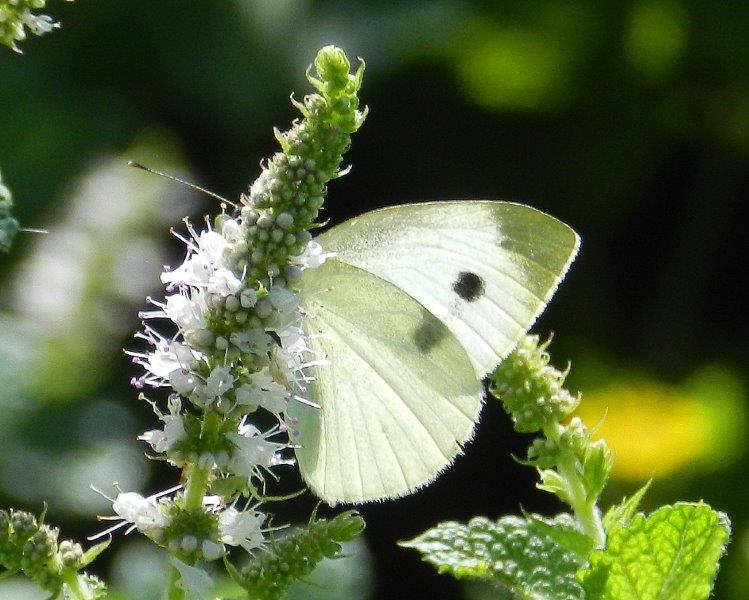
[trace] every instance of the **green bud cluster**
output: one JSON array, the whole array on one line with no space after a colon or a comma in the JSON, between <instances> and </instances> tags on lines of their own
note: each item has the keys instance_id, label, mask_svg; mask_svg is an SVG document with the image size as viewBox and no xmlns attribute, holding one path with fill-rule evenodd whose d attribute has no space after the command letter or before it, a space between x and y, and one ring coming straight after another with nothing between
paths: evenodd
<instances>
[{"instance_id":1,"label":"green bud cluster","mask_svg":"<svg viewBox=\"0 0 749 600\"><path fill-rule=\"evenodd\" d=\"M9 572L22 572L43 589L56 595L62 593L65 584L87 589L88 597L93 600L106 597L106 589L102 582L92 576L76 573L87 564L87 559L80 545L70 540L64 540L58 543L59 530L43 523L43 519L38 519L31 513L13 510L9 511L0 510L0 564Z\"/></svg>"},{"instance_id":2,"label":"green bud cluster","mask_svg":"<svg viewBox=\"0 0 749 600\"><path fill-rule=\"evenodd\" d=\"M613 454L603 440L593 441L585 424L577 417L569 418L579 403L580 396L571 394L563 385L568 372L562 372L549 364L548 343L539 344L539 336L527 335L522 338L513 352L492 374L490 392L502 402L504 408L512 418L515 431L529 433L541 431L543 435L533 440L527 452L527 460L521 462L539 469L540 481L538 487L553 494L572 507L583 530L597 546L602 546L605 540L599 511L596 505L599 496L605 486L613 466Z\"/></svg>"},{"instance_id":3,"label":"green bud cluster","mask_svg":"<svg viewBox=\"0 0 749 600\"><path fill-rule=\"evenodd\" d=\"M251 187L249 194L242 197L243 207L240 214L248 227L246 244L251 250L248 260L249 276L264 283L273 276L275 284L280 277L293 282L298 278L298 270L289 264L289 256L301 254L312 237L308 231L317 218L327 192L326 183L339 175L340 164L351 143L351 135L360 127L366 114L359 110L358 94L364 70L363 62L354 73L350 73L350 65L344 51L332 46L326 46L319 51L314 62L316 75L308 74L308 81L320 92L307 95L302 102L293 101L304 117L285 133L275 132L283 151L275 154Z\"/></svg>"},{"instance_id":4,"label":"green bud cluster","mask_svg":"<svg viewBox=\"0 0 749 600\"><path fill-rule=\"evenodd\" d=\"M560 452L568 451L576 456L583 456L590 441L590 434L585 425L578 417L573 417L568 424L560 424L558 428L559 437L557 439L543 438L535 438L528 450L527 463L543 469L553 467L556 463Z\"/></svg>"},{"instance_id":5,"label":"green bud cluster","mask_svg":"<svg viewBox=\"0 0 749 600\"><path fill-rule=\"evenodd\" d=\"M546 350L548 342L539 345L539 336L529 335L521 339L512 354L505 359L493 373L490 388L491 393L501 400L504 408L511 416L516 431L526 433L539 431L549 424L561 421L571 414L579 403L579 397L571 395L567 389L563 387L567 373L558 370L549 364L549 356Z\"/></svg>"},{"instance_id":6,"label":"green bud cluster","mask_svg":"<svg viewBox=\"0 0 749 600\"><path fill-rule=\"evenodd\" d=\"M0 176L0 251L5 252L9 251L19 227L19 223L12 215L11 210L13 206L12 195L9 189L3 183L1 173Z\"/></svg>"},{"instance_id":7,"label":"green bud cluster","mask_svg":"<svg viewBox=\"0 0 749 600\"><path fill-rule=\"evenodd\" d=\"M210 339L189 341L198 346L213 347L219 339L229 340L237 329L272 328L278 316L278 298L268 294L272 286L293 289L303 270L291 260L303 252L312 238L310 230L314 225L327 193L327 182L346 173L339 168L351 141L351 136L362 124L366 116L366 109L360 112L358 95L364 71L363 61L353 74L349 61L342 49L327 45L319 51L314 62L315 75L307 73L308 80L318 92L305 96L302 102L291 100L304 116L286 132L274 131L282 149L264 165L261 173L251 186L248 194L242 194L239 216L246 233L244 241L234 245L228 258L236 273L244 274L246 288L253 291L226 297L210 296L207 320ZM216 218L214 228L220 232L228 219L224 213ZM261 357L256 359L257 364L246 365L251 372L264 366ZM228 344L228 352L238 353ZM229 359L239 358L230 354Z\"/></svg>"},{"instance_id":8,"label":"green bud cluster","mask_svg":"<svg viewBox=\"0 0 749 600\"><path fill-rule=\"evenodd\" d=\"M340 555L341 543L351 541L362 532L365 526L363 518L355 511L349 511L336 516L330 520L313 518L306 529L300 530L274 543L272 550L261 555L236 575L239 584L249 592L249 596L255 600L280 600L291 584L309 575L324 558L335 558Z\"/></svg>"},{"instance_id":9,"label":"green bud cluster","mask_svg":"<svg viewBox=\"0 0 749 600\"><path fill-rule=\"evenodd\" d=\"M227 436L229 432L236 430L235 423L229 420L222 422L216 429L203 429L201 419L188 413L183 416L183 423L187 435L186 439L179 442L170 450L169 459L176 464L188 463L201 465L206 459L222 466L227 464L232 451L232 445Z\"/></svg>"},{"instance_id":10,"label":"green bud cluster","mask_svg":"<svg viewBox=\"0 0 749 600\"><path fill-rule=\"evenodd\" d=\"M36 35L43 35L59 25L48 15L34 14L46 6L46 0L0 0L0 42L15 51L20 52L17 43L26 39L26 30Z\"/></svg>"},{"instance_id":11,"label":"green bud cluster","mask_svg":"<svg viewBox=\"0 0 749 600\"><path fill-rule=\"evenodd\" d=\"M223 546L220 541L217 515L203 507L188 510L178 496L176 501L168 504L167 516L169 525L165 530L160 542L170 550L174 555L179 556L182 560L191 564L199 560L213 561L223 555Z\"/></svg>"}]
</instances>

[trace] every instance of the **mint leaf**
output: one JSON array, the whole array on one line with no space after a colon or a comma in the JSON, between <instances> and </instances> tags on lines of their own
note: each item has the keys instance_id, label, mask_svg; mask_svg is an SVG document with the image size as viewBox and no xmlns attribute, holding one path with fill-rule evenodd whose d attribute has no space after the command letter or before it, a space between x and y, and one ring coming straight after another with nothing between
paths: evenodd
<instances>
[{"instance_id":1,"label":"mint leaf","mask_svg":"<svg viewBox=\"0 0 749 600\"><path fill-rule=\"evenodd\" d=\"M557 521L550 520L531 514L527 514L526 517L540 533L544 533L556 542L561 547L579 556L583 562L587 562L587 557L594 547L594 541L575 526L567 526Z\"/></svg>"},{"instance_id":2,"label":"mint leaf","mask_svg":"<svg viewBox=\"0 0 749 600\"><path fill-rule=\"evenodd\" d=\"M413 539L399 544L422 552L425 561L434 565L440 573L450 573L457 578L475 578L492 579L504 585L525 600L583 600L584 593L576 578L576 571L584 564L584 560L558 543L548 532L549 527L568 532L562 536L570 540L576 529L571 515L563 514L550 519L534 515L527 519L511 516L494 521L481 517L472 518L468 524L445 522Z\"/></svg>"},{"instance_id":3,"label":"mint leaf","mask_svg":"<svg viewBox=\"0 0 749 600\"><path fill-rule=\"evenodd\" d=\"M651 485L652 480L650 480L637 491L629 498L625 498L617 505L613 506L608 510L603 518L603 523L604 529L608 532L616 525L618 524L626 527L634 516L641 501Z\"/></svg>"},{"instance_id":4,"label":"mint leaf","mask_svg":"<svg viewBox=\"0 0 749 600\"><path fill-rule=\"evenodd\" d=\"M720 558L724 552L730 533L730 524L726 515L715 511L703 503L678 503L672 506L663 506L647 517L641 513L635 514L628 526L618 522L612 523L606 549L594 551L590 556L590 566L579 574L588 600L705 600L710 594Z\"/></svg>"}]
</instances>

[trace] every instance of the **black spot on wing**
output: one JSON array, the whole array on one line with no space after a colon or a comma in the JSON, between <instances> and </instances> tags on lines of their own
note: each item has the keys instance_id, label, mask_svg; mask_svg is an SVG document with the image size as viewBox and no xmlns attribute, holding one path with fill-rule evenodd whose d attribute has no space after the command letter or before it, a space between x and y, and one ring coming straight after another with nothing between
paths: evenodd
<instances>
[{"instance_id":1,"label":"black spot on wing","mask_svg":"<svg viewBox=\"0 0 749 600\"><path fill-rule=\"evenodd\" d=\"M468 302L473 302L482 296L485 291L485 284L483 279L475 273L471 272L460 272L452 287L454 292L462 299Z\"/></svg>"},{"instance_id":2,"label":"black spot on wing","mask_svg":"<svg viewBox=\"0 0 749 600\"><path fill-rule=\"evenodd\" d=\"M438 345L442 340L451 334L448 328L440 321L425 309L422 309L422 317L412 336L414 343L419 350L424 353L428 352Z\"/></svg>"}]
</instances>

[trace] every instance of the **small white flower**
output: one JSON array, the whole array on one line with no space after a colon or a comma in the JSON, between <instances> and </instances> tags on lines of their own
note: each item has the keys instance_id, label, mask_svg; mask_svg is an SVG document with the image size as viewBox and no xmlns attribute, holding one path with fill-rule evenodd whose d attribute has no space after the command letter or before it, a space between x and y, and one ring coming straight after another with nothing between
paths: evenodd
<instances>
[{"instance_id":1,"label":"small white flower","mask_svg":"<svg viewBox=\"0 0 749 600\"><path fill-rule=\"evenodd\" d=\"M239 292L243 286L242 282L231 270L222 267L217 269L210 277L207 286L207 292L224 296Z\"/></svg>"},{"instance_id":2,"label":"small white flower","mask_svg":"<svg viewBox=\"0 0 749 600\"><path fill-rule=\"evenodd\" d=\"M181 401L179 396L171 396L168 404L169 414L164 415L154 407L156 414L164 423L164 429L147 431L137 438L150 444L154 451L160 453L167 453L177 443L188 438L185 430L181 414Z\"/></svg>"},{"instance_id":3,"label":"small white flower","mask_svg":"<svg viewBox=\"0 0 749 600\"><path fill-rule=\"evenodd\" d=\"M262 526L266 518L264 514L253 510L239 511L233 507L229 507L218 514L219 528L222 542L227 545L240 546L248 552L263 547L265 541Z\"/></svg>"},{"instance_id":4,"label":"small white flower","mask_svg":"<svg viewBox=\"0 0 749 600\"><path fill-rule=\"evenodd\" d=\"M206 381L204 392L205 396L211 400L218 399L232 389L235 379L231 372L230 367L218 366L213 369Z\"/></svg>"},{"instance_id":5,"label":"small white flower","mask_svg":"<svg viewBox=\"0 0 749 600\"><path fill-rule=\"evenodd\" d=\"M164 337L147 326L144 332L135 335L140 338L145 339L155 347L154 351L146 353L126 351L128 355L132 356L135 363L143 366L148 372L136 382L146 384L154 387L159 387L167 385L170 372L181 369L192 369L197 366L200 354L194 352L187 345Z\"/></svg>"},{"instance_id":6,"label":"small white flower","mask_svg":"<svg viewBox=\"0 0 749 600\"><path fill-rule=\"evenodd\" d=\"M294 460L284 459L281 455L281 451L289 446L285 444L268 441L268 438L278 433L278 428L262 433L252 425L246 423L240 425L238 433L231 433L227 436L236 448L230 463L230 469L233 473L247 477L261 476L260 466L266 469L283 464L293 464Z\"/></svg>"},{"instance_id":7,"label":"small white flower","mask_svg":"<svg viewBox=\"0 0 749 600\"><path fill-rule=\"evenodd\" d=\"M191 331L205 328L205 313L207 309L204 296L201 292L196 291L190 296L183 294L177 294L165 297L166 303L164 307L164 313L183 331Z\"/></svg>"},{"instance_id":8,"label":"small white flower","mask_svg":"<svg viewBox=\"0 0 749 600\"><path fill-rule=\"evenodd\" d=\"M156 376L162 378L166 378L170 372L178 368L187 368L191 369L196 367L198 363L198 358L189 347L182 343L171 340L157 347L155 351L147 355L147 361L144 365L146 369Z\"/></svg>"},{"instance_id":9,"label":"small white flower","mask_svg":"<svg viewBox=\"0 0 749 600\"><path fill-rule=\"evenodd\" d=\"M227 218L223 221L221 234L230 246L231 245L244 242L244 240L246 233L245 229L236 220Z\"/></svg>"},{"instance_id":10,"label":"small white flower","mask_svg":"<svg viewBox=\"0 0 749 600\"><path fill-rule=\"evenodd\" d=\"M269 182L273 179L269 169L263 169L260 175L253 183L250 188L250 197L254 199L267 193L269 189Z\"/></svg>"},{"instance_id":11,"label":"small white flower","mask_svg":"<svg viewBox=\"0 0 749 600\"><path fill-rule=\"evenodd\" d=\"M166 271L160 275L162 283L170 285L174 284L197 287L202 287L207 285L212 271L212 267L207 257L195 254L189 257L177 269Z\"/></svg>"},{"instance_id":12,"label":"small white flower","mask_svg":"<svg viewBox=\"0 0 749 600\"><path fill-rule=\"evenodd\" d=\"M292 262L304 269L315 268L321 266L327 259L335 256L336 252L324 252L322 246L314 240L310 240L305 249L300 255L293 257Z\"/></svg>"},{"instance_id":13,"label":"small white flower","mask_svg":"<svg viewBox=\"0 0 749 600\"><path fill-rule=\"evenodd\" d=\"M251 412L261 407L275 415L280 420L281 414L285 412L290 395L289 391L283 386L277 383L269 374L267 368L252 375L250 384L244 384L237 389L236 394L237 402Z\"/></svg>"},{"instance_id":14,"label":"small white flower","mask_svg":"<svg viewBox=\"0 0 749 600\"><path fill-rule=\"evenodd\" d=\"M220 266L223 264L223 259L224 251L227 246L227 240L220 234L212 230L207 230L200 233L197 240L198 244L199 252L203 253L213 265Z\"/></svg>"},{"instance_id":15,"label":"small white flower","mask_svg":"<svg viewBox=\"0 0 749 600\"><path fill-rule=\"evenodd\" d=\"M110 501L117 516L105 517L98 517L102 520L113 520L121 522L87 539L94 540L109 535L114 531L129 524L126 534L136 529L154 539L158 539L169 522L162 511L164 503L168 501L165 497L183 487L179 485L147 497L134 492L119 492L116 498L112 499L97 489L92 487L92 489Z\"/></svg>"},{"instance_id":16,"label":"small white flower","mask_svg":"<svg viewBox=\"0 0 749 600\"><path fill-rule=\"evenodd\" d=\"M30 31L36 35L42 35L50 32L55 28L59 27L59 23L56 23L52 17L48 15L36 15L29 13L22 15L22 22L28 27Z\"/></svg>"},{"instance_id":17,"label":"small white flower","mask_svg":"<svg viewBox=\"0 0 749 600\"><path fill-rule=\"evenodd\" d=\"M291 354L302 354L307 351L307 343L306 345L307 336L303 330L303 329L297 326L288 326L282 329L281 329L276 332L281 342L281 345L284 350Z\"/></svg>"},{"instance_id":18,"label":"small white flower","mask_svg":"<svg viewBox=\"0 0 749 600\"><path fill-rule=\"evenodd\" d=\"M281 379L298 392L302 393L306 391L306 384L315 379L305 371L310 367L330 364L324 354L310 350L307 345L308 336L300 327L290 325L275 331L281 340L281 347L276 349L273 359L273 364Z\"/></svg>"},{"instance_id":19,"label":"small white flower","mask_svg":"<svg viewBox=\"0 0 749 600\"><path fill-rule=\"evenodd\" d=\"M169 373L168 377L170 385L179 394L183 396L188 397L195 392L197 387L201 385L199 377L195 374L186 369L178 369Z\"/></svg>"},{"instance_id":20,"label":"small white flower","mask_svg":"<svg viewBox=\"0 0 749 600\"><path fill-rule=\"evenodd\" d=\"M168 524L167 520L161 510L161 503L156 500L161 496L172 492L179 488L173 488L146 498L136 492L120 492L114 500L108 497L94 488L98 492L113 503L113 509L117 516L109 517L99 517L103 520L116 520L121 522L87 539L94 540L106 536L119 529L128 525L126 533L130 533L133 529L137 529L152 538L158 539Z\"/></svg>"},{"instance_id":21,"label":"small white flower","mask_svg":"<svg viewBox=\"0 0 749 600\"><path fill-rule=\"evenodd\" d=\"M224 226L225 236L209 229L198 234L187 221L187 227L190 234L190 239L177 235L188 246L188 253L183 263L176 269L164 272L161 276L162 283L169 284L168 290L175 285L203 290L209 293L224 296L238 292L242 289L241 279L231 270L226 262L226 257L232 255L233 247L242 242L243 233L238 223L229 219Z\"/></svg>"}]
</instances>

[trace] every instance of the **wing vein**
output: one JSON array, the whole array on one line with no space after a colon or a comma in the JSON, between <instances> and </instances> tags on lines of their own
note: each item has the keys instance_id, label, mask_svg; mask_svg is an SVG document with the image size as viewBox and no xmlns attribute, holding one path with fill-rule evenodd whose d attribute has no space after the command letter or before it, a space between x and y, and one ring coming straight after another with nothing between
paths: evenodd
<instances>
[{"instance_id":1,"label":"wing vein","mask_svg":"<svg viewBox=\"0 0 749 600\"><path fill-rule=\"evenodd\" d=\"M384 375L381 371L371 368L371 364L364 355L356 342L342 330L329 322L326 322L335 329L342 339L346 340L348 346L365 365L369 366L372 373L400 400L402 405L407 408L410 413L435 447L444 458L448 458L434 439L433 435L421 420L411 405L404 399L402 394L397 390L392 380ZM418 390L411 382L409 378L402 378L397 375L398 369L394 368L390 370L396 374L395 379L403 384L412 391ZM455 441L455 435L448 429L444 425L438 418L436 423ZM346 318L325 306L324 309L340 319L344 321L349 322ZM427 403L421 403L431 414L436 416L436 414ZM405 434L405 431L396 418L394 421ZM422 464L426 467L426 463L422 460ZM465 416L461 411L461 416ZM470 419L472 423L474 419Z\"/></svg>"}]
</instances>

